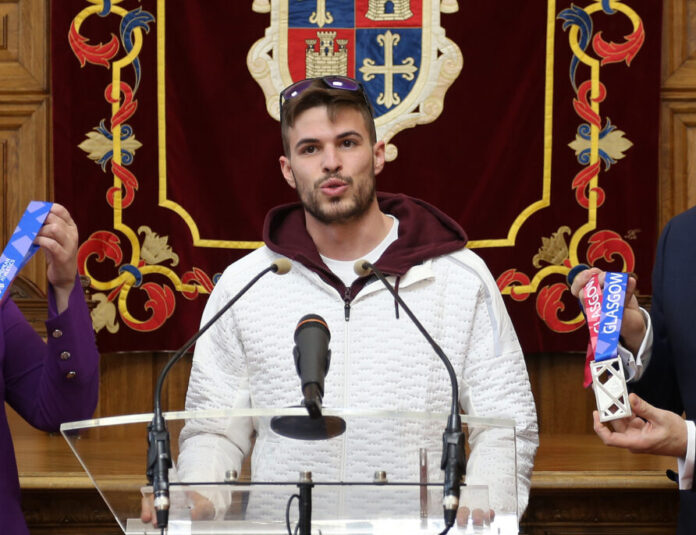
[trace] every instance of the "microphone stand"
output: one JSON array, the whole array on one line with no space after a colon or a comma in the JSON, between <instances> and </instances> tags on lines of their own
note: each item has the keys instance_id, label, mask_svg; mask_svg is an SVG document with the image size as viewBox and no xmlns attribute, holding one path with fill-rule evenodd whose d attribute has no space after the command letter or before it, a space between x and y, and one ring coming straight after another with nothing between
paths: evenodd
<instances>
[{"instance_id":1,"label":"microphone stand","mask_svg":"<svg viewBox=\"0 0 696 535\"><path fill-rule=\"evenodd\" d=\"M246 285L173 355L159 374L154 393L154 401L153 418L148 427L148 447L146 476L153 489L157 525L163 531L167 527L170 503L168 471L172 466L170 442L170 436L163 415L161 407L161 393L164 381L170 369L174 366L205 332L261 278L269 272L284 274L288 272L291 266L290 262L284 259L278 259L265 269L259 273Z\"/></svg>"},{"instance_id":2,"label":"microphone stand","mask_svg":"<svg viewBox=\"0 0 696 535\"><path fill-rule=\"evenodd\" d=\"M445 535L455 523L458 508L461 479L466 472L465 436L461 429L461 417L459 413L458 381L454 370L448 358L440 347L430 335L392 286L381 271L368 261L360 260L355 263L354 269L358 275L365 276L372 272L379 279L405 311L414 324L431 346L446 367L451 382L452 394L451 410L443 436L443 449L441 461L441 468L444 472L444 483L443 502L445 529L440 535Z\"/></svg>"}]
</instances>

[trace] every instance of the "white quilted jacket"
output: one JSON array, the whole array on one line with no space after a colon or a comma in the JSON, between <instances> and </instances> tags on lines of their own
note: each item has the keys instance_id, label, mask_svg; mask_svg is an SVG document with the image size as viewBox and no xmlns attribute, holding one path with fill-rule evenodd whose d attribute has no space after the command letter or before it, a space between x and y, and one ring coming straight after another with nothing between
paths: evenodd
<instances>
[{"instance_id":1,"label":"white quilted jacket","mask_svg":"<svg viewBox=\"0 0 696 535\"><path fill-rule=\"evenodd\" d=\"M348 322L342 295L297 261L285 276L267 275L243 297L197 342L186 402L186 410L225 408L277 408L297 405L302 397L292 354L294 330L300 318L309 313L322 315L331 330L331 365L325 381L325 408L359 408L449 412L451 389L445 367L402 310L396 319L394 299L377 279L367 285L350 304ZM466 415L515 419L516 425L517 489L508 477L515 464L508 454L511 440L492 431L467 433L471 446L467 470L467 484L486 483L490 488L490 508L524 513L528 499L531 473L538 440L535 407L521 350L496 284L482 260L466 248L412 267L399 282L399 293L450 359L458 375L461 406ZM351 429L335 440L304 443L276 436L265 422L248 420L231 425L208 420L190 421L181 432L178 477L183 481L221 480L226 470L238 469L250 449L252 434L257 432L252 459L253 478L259 480L297 479L297 467L309 459L321 461L312 468L314 479L372 480L374 470L386 470L390 480L415 480L403 465L413 466L411 460L403 461L413 444L426 444L439 453L445 421L386 430L382 426ZM201 322L204 323L258 272L279 256L264 246L228 267L210 297ZM430 459L431 473L438 477L439 459Z\"/></svg>"}]
</instances>

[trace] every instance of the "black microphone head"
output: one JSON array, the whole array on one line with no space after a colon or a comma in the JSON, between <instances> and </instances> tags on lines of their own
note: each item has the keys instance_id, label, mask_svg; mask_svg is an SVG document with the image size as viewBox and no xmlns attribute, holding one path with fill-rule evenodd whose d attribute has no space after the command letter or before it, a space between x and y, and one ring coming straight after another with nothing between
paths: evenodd
<instances>
[{"instance_id":1,"label":"black microphone head","mask_svg":"<svg viewBox=\"0 0 696 535\"><path fill-rule=\"evenodd\" d=\"M320 316L316 314L307 314L300 319L295 330L294 339L296 344L297 342L298 334L303 330L310 327L314 327L319 328L328 336L328 340L330 340L330 332L327 324L325 320Z\"/></svg>"},{"instance_id":2,"label":"black microphone head","mask_svg":"<svg viewBox=\"0 0 696 535\"><path fill-rule=\"evenodd\" d=\"M354 263L354 268L353 266L354 271L359 277L363 277L371 274L373 270L370 266L369 262L363 259L360 259Z\"/></svg>"},{"instance_id":3,"label":"black microphone head","mask_svg":"<svg viewBox=\"0 0 696 535\"><path fill-rule=\"evenodd\" d=\"M311 415L320 415L322 398L324 393L324 379L328 371L330 360L330 351L329 347L330 333L328 326L321 316L314 314L308 314L301 318L296 328L294 336L295 346L293 353L297 372L300 378L304 401Z\"/></svg>"},{"instance_id":4,"label":"black microphone head","mask_svg":"<svg viewBox=\"0 0 696 535\"><path fill-rule=\"evenodd\" d=\"M585 264L580 264L573 266L570 270L567 275L567 282L568 286L572 286L574 280L577 275L583 271L589 269L589 266Z\"/></svg>"}]
</instances>

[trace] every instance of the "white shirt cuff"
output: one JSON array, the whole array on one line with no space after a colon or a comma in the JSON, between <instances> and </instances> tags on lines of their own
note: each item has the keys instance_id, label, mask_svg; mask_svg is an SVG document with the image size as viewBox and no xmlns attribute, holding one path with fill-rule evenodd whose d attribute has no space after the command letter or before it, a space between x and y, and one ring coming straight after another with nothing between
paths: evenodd
<instances>
[{"instance_id":1,"label":"white shirt cuff","mask_svg":"<svg viewBox=\"0 0 696 535\"><path fill-rule=\"evenodd\" d=\"M694 462L696 455L696 426L692 420L685 420L687 428L687 449L685 458L678 458L679 486L679 490L690 490L693 486Z\"/></svg>"},{"instance_id":2,"label":"white shirt cuff","mask_svg":"<svg viewBox=\"0 0 696 535\"><path fill-rule=\"evenodd\" d=\"M618 346L618 355L621 357L627 382L634 382L639 380L649 363L652 352L653 340L653 332L650 315L647 311L641 308L646 327L646 332L636 355L621 345Z\"/></svg>"}]
</instances>

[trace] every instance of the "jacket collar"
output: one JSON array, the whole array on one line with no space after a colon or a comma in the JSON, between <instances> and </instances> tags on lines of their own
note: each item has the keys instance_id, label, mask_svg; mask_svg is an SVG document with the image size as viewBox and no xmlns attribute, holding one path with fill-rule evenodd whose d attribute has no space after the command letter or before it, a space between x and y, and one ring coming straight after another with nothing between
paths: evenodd
<instances>
[{"instance_id":1,"label":"jacket collar","mask_svg":"<svg viewBox=\"0 0 696 535\"><path fill-rule=\"evenodd\" d=\"M414 266L421 264L427 260L461 249L467 244L467 237L464 231L456 222L434 207L424 201L401 194L377 193L378 203L381 210L396 217L399 221L399 238L387 248L375 265L386 274L402 277ZM267 214L264 225L263 236L265 243L271 250L303 265L320 276L326 282L345 295L346 289L342 282L329 269L321 259L314 243L306 230L304 211L300 203L293 203L275 207ZM364 286L367 278L355 282L350 290L352 299Z\"/></svg>"}]
</instances>

